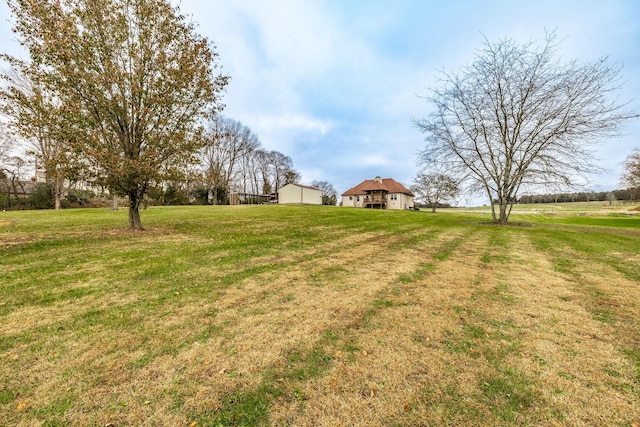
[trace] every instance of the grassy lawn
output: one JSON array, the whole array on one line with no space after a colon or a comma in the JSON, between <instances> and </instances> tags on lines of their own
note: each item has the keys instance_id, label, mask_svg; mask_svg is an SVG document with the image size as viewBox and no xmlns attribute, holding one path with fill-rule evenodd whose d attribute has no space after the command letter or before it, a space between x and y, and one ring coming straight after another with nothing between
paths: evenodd
<instances>
[{"instance_id":1,"label":"grassy lawn","mask_svg":"<svg viewBox=\"0 0 640 427\"><path fill-rule=\"evenodd\" d=\"M637 426L640 422L640 216L600 210L570 209L541 212L521 207L512 217L513 226L491 226L488 214L456 210L438 213L299 206L203 207L152 207L141 213L145 232L128 232L126 209L114 213L101 210L0 212L0 425L91 426L214 426L288 425L293 426L592 425Z\"/></svg>"}]
</instances>

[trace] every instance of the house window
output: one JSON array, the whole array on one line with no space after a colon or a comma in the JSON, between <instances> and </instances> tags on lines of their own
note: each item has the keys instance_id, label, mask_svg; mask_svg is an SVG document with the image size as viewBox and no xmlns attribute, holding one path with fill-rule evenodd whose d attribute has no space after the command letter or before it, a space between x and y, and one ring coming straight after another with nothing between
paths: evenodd
<instances>
[{"instance_id":1,"label":"house window","mask_svg":"<svg viewBox=\"0 0 640 427\"><path fill-rule=\"evenodd\" d=\"M354 198L351 196L349 196L349 200L352 200Z\"/></svg>"},{"instance_id":2,"label":"house window","mask_svg":"<svg viewBox=\"0 0 640 427\"><path fill-rule=\"evenodd\" d=\"M397 200L397 194L391 194L391 200Z\"/></svg>"},{"instance_id":3,"label":"house window","mask_svg":"<svg viewBox=\"0 0 640 427\"><path fill-rule=\"evenodd\" d=\"M360 202L358 201L360 201L360 197L358 196L357 195L356 201Z\"/></svg>"}]
</instances>

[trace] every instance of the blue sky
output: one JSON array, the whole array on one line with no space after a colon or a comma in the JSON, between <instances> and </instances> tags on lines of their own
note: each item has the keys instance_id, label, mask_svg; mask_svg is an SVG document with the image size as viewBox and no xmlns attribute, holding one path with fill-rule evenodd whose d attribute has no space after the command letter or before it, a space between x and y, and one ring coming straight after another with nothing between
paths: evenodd
<instances>
[{"instance_id":1,"label":"blue sky","mask_svg":"<svg viewBox=\"0 0 640 427\"><path fill-rule=\"evenodd\" d=\"M377 176L392 177L408 185L420 168L416 165L417 154L424 145L423 138L410 120L428 115L429 106L420 96L428 95L430 87L435 87L439 70L454 71L473 61L474 51L482 47L485 35L491 42L507 36L521 42L544 39L545 29L555 30L562 42L558 54L564 59L591 61L607 55L612 64L622 65L623 85L620 98L631 101L630 107L640 113L640 2L635 0L524 1L334 0L181 0L181 10L199 23L199 30L217 46L224 72L232 77L224 97L225 115L242 122L255 132L266 149L278 150L291 157L305 184L315 180L328 180L340 193L362 181ZM625 137L603 142L598 153L609 172L592 177L588 189L605 190L617 188L623 161L633 148L640 146L640 119L625 127ZM3 51L14 51L7 5L0 4L0 36Z\"/></svg>"}]
</instances>

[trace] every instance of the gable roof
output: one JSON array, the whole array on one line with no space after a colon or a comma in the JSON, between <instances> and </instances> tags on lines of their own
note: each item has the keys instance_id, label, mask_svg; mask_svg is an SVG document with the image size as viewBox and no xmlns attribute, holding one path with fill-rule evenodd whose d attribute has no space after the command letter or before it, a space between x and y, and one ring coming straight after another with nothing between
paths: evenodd
<instances>
[{"instance_id":1,"label":"gable roof","mask_svg":"<svg viewBox=\"0 0 640 427\"><path fill-rule=\"evenodd\" d=\"M370 191L386 191L389 193L397 193L406 194L413 197L415 195L403 185L391 178L385 178L380 180L375 179L365 180L356 186L346 191L342 196L357 195L362 195Z\"/></svg>"},{"instance_id":2,"label":"gable roof","mask_svg":"<svg viewBox=\"0 0 640 427\"><path fill-rule=\"evenodd\" d=\"M283 188L289 185L294 186L296 186L302 188L310 189L318 191L322 191L322 190L315 187L304 185L296 183L290 183L280 188Z\"/></svg>"}]
</instances>

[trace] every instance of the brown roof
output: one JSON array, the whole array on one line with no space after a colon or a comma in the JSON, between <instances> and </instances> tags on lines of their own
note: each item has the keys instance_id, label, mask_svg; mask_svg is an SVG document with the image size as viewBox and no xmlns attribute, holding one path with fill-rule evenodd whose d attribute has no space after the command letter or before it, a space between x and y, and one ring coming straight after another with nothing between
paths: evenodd
<instances>
[{"instance_id":1,"label":"brown roof","mask_svg":"<svg viewBox=\"0 0 640 427\"><path fill-rule=\"evenodd\" d=\"M342 196L357 195L362 195L367 193L365 192L376 191L386 191L389 193L400 193L414 196L414 194L400 183L391 178L385 178L380 181L374 179L366 180L342 194Z\"/></svg>"}]
</instances>

